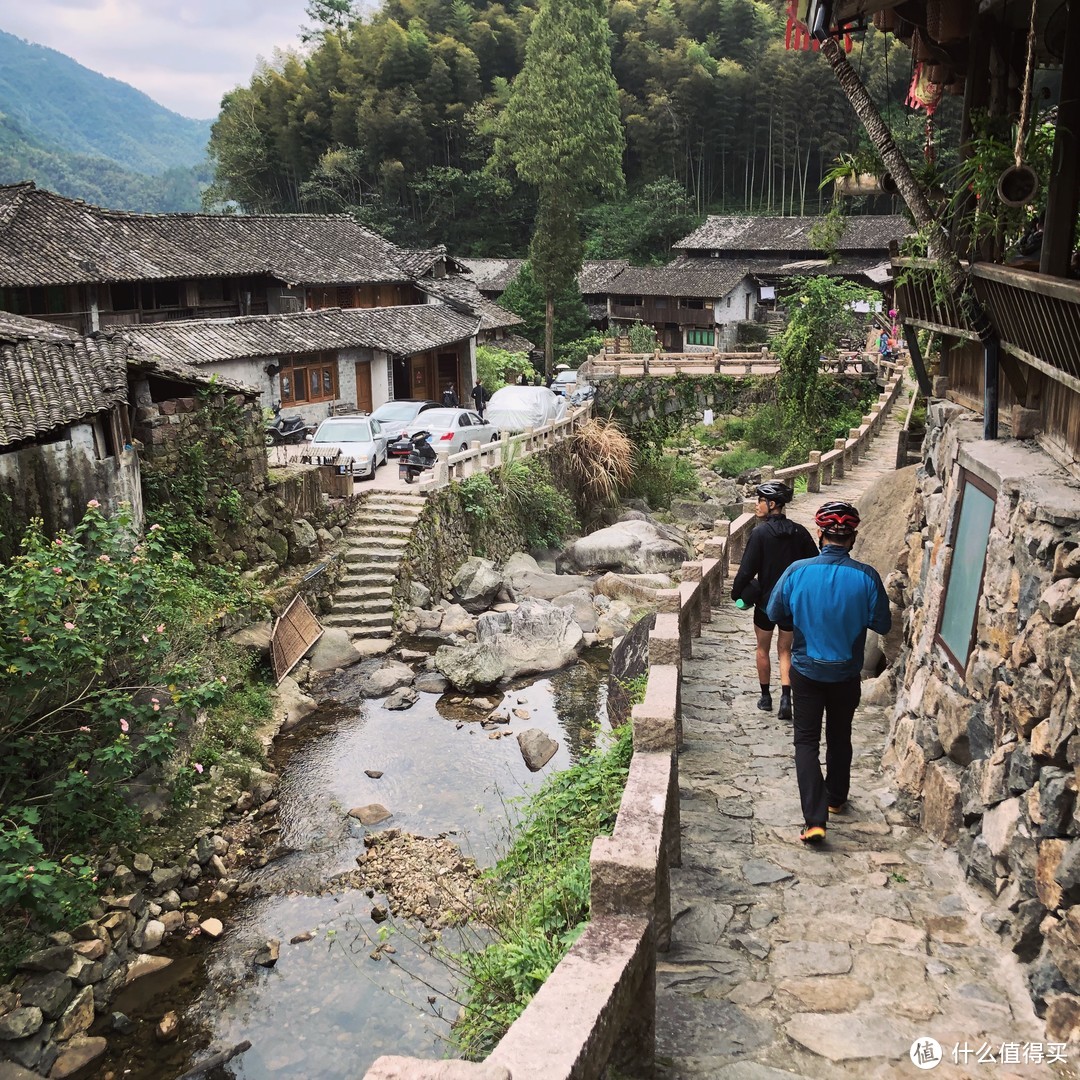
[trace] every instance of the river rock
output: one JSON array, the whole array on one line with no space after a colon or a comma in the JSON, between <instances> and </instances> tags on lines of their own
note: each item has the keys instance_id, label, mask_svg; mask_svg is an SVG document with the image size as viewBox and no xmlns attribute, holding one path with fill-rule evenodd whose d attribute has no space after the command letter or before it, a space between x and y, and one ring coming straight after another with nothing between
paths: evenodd
<instances>
[{"instance_id":1,"label":"river rock","mask_svg":"<svg viewBox=\"0 0 1080 1080\"><path fill-rule=\"evenodd\" d=\"M656 604L656 589L666 589L671 587L671 578L664 574L618 574L610 572L599 579L595 586L595 593L613 599L619 599L635 605Z\"/></svg>"},{"instance_id":2,"label":"river rock","mask_svg":"<svg viewBox=\"0 0 1080 1080\"><path fill-rule=\"evenodd\" d=\"M163 1043L173 1041L178 1037L179 1033L180 1022L178 1014L174 1011L167 1011L157 1025L155 1031L155 1036L158 1041Z\"/></svg>"},{"instance_id":3,"label":"river rock","mask_svg":"<svg viewBox=\"0 0 1080 1080\"><path fill-rule=\"evenodd\" d=\"M358 819L364 826L370 826L378 824L392 817L392 813L380 804L375 803L351 809L348 813L348 817Z\"/></svg>"},{"instance_id":4,"label":"river rock","mask_svg":"<svg viewBox=\"0 0 1080 1080\"><path fill-rule=\"evenodd\" d=\"M723 506L717 502L709 502L702 500L695 500L675 498L671 500L669 511L673 519L700 527L712 529L717 519L724 517Z\"/></svg>"},{"instance_id":5,"label":"river rock","mask_svg":"<svg viewBox=\"0 0 1080 1080\"><path fill-rule=\"evenodd\" d=\"M591 594L592 582L589 578L572 574L552 574L539 571L519 571L510 579L515 595L519 598L529 597L546 600L551 600L581 590L586 590Z\"/></svg>"},{"instance_id":6,"label":"river rock","mask_svg":"<svg viewBox=\"0 0 1080 1080\"><path fill-rule=\"evenodd\" d=\"M64 971L69 967L74 957L74 949L69 945L54 946L34 953L27 957L18 965L20 970L41 972Z\"/></svg>"},{"instance_id":7,"label":"river rock","mask_svg":"<svg viewBox=\"0 0 1080 1080\"><path fill-rule=\"evenodd\" d=\"M691 558L693 553L685 535L681 530L648 520L630 520L620 522L580 538L569 544L556 561L558 569L586 573L610 570L618 572L643 573L669 572L680 567L683 562Z\"/></svg>"},{"instance_id":8,"label":"river rock","mask_svg":"<svg viewBox=\"0 0 1080 1080\"><path fill-rule=\"evenodd\" d=\"M538 572L540 568L539 564L533 556L523 552L517 552L510 555L503 564L503 576L507 579L520 572Z\"/></svg>"},{"instance_id":9,"label":"river rock","mask_svg":"<svg viewBox=\"0 0 1080 1080\"><path fill-rule=\"evenodd\" d=\"M312 673L323 674L351 666L361 660L361 655L353 645L348 631L342 627L327 627L307 655Z\"/></svg>"},{"instance_id":10,"label":"river rock","mask_svg":"<svg viewBox=\"0 0 1080 1080\"><path fill-rule=\"evenodd\" d=\"M68 1006L57 1022L53 1032L53 1038L60 1043L86 1032L93 1022L95 1013L93 990L92 986L85 986Z\"/></svg>"},{"instance_id":11,"label":"river rock","mask_svg":"<svg viewBox=\"0 0 1080 1080\"><path fill-rule=\"evenodd\" d=\"M128 966L125 978L125 984L129 984L141 977L161 970L169 966L173 963L172 959L167 957L144 954L139 954Z\"/></svg>"},{"instance_id":12,"label":"river rock","mask_svg":"<svg viewBox=\"0 0 1080 1080\"><path fill-rule=\"evenodd\" d=\"M530 771L535 772L540 770L557 752L559 744L540 729L532 728L518 734L517 739L524 761Z\"/></svg>"},{"instance_id":13,"label":"river rock","mask_svg":"<svg viewBox=\"0 0 1080 1080\"><path fill-rule=\"evenodd\" d=\"M251 651L264 658L269 658L271 650L272 624L270 620L255 623L241 629L230 635L229 639L233 644Z\"/></svg>"},{"instance_id":14,"label":"river rock","mask_svg":"<svg viewBox=\"0 0 1080 1080\"><path fill-rule=\"evenodd\" d=\"M417 702L419 694L413 687L400 687L389 695L383 703L383 708L393 711L400 711L409 709Z\"/></svg>"},{"instance_id":15,"label":"river rock","mask_svg":"<svg viewBox=\"0 0 1080 1080\"><path fill-rule=\"evenodd\" d=\"M282 731L288 731L299 723L316 708L316 701L301 690L297 682L291 677L287 676L277 686L273 718Z\"/></svg>"},{"instance_id":16,"label":"river rock","mask_svg":"<svg viewBox=\"0 0 1080 1080\"><path fill-rule=\"evenodd\" d=\"M62 1080L77 1073L103 1054L107 1048L107 1040L102 1037L79 1036L66 1043L48 1074L52 1080Z\"/></svg>"},{"instance_id":17,"label":"river rock","mask_svg":"<svg viewBox=\"0 0 1080 1080\"><path fill-rule=\"evenodd\" d=\"M62 972L51 971L26 979L19 988L23 1005L39 1007L47 1019L55 1019L61 1015L72 996L74 988L73 981Z\"/></svg>"},{"instance_id":18,"label":"river rock","mask_svg":"<svg viewBox=\"0 0 1080 1080\"><path fill-rule=\"evenodd\" d=\"M502 658L503 678L513 678L523 675L556 670L572 662L583 646L581 628L574 622L571 612L546 601L526 598L513 612L487 612L477 622L477 644L496 649Z\"/></svg>"},{"instance_id":19,"label":"river rock","mask_svg":"<svg viewBox=\"0 0 1080 1080\"><path fill-rule=\"evenodd\" d=\"M456 636L463 636L474 633L476 628L476 620L460 604L448 604L444 611L439 626L439 634L446 639Z\"/></svg>"},{"instance_id":20,"label":"river rock","mask_svg":"<svg viewBox=\"0 0 1080 1080\"><path fill-rule=\"evenodd\" d=\"M430 588L419 582L414 581L409 584L408 599L410 606L420 609L428 608L432 600L432 594Z\"/></svg>"},{"instance_id":21,"label":"river rock","mask_svg":"<svg viewBox=\"0 0 1080 1080\"><path fill-rule=\"evenodd\" d=\"M199 928L204 935L213 940L219 939L224 932L224 927L222 921L216 918L208 918L199 923Z\"/></svg>"},{"instance_id":22,"label":"river rock","mask_svg":"<svg viewBox=\"0 0 1080 1080\"><path fill-rule=\"evenodd\" d=\"M593 601L591 589L579 588L551 600L554 606L568 609L571 613L574 621L584 633L590 633L595 631L597 626L597 616Z\"/></svg>"},{"instance_id":23,"label":"river rock","mask_svg":"<svg viewBox=\"0 0 1080 1080\"><path fill-rule=\"evenodd\" d=\"M277 939L269 939L264 944L256 953L253 959L254 964L263 967L271 967L275 966L279 958L280 950L280 941Z\"/></svg>"},{"instance_id":24,"label":"river rock","mask_svg":"<svg viewBox=\"0 0 1080 1080\"><path fill-rule=\"evenodd\" d=\"M503 585L503 576L490 561L474 556L469 558L461 565L451 581L451 594L454 600L469 613L476 614L487 610L494 601Z\"/></svg>"},{"instance_id":25,"label":"river rock","mask_svg":"<svg viewBox=\"0 0 1080 1080\"><path fill-rule=\"evenodd\" d=\"M6 1041L22 1039L32 1035L40 1029L44 1021L44 1016L41 1009L35 1006L23 1006L13 1010L0 1018L0 1040Z\"/></svg>"},{"instance_id":26,"label":"river rock","mask_svg":"<svg viewBox=\"0 0 1080 1080\"><path fill-rule=\"evenodd\" d=\"M412 683L414 679L414 673L410 667L397 661L388 660L360 681L357 688L361 698L377 698L384 697L396 690Z\"/></svg>"},{"instance_id":27,"label":"river rock","mask_svg":"<svg viewBox=\"0 0 1080 1080\"><path fill-rule=\"evenodd\" d=\"M136 947L148 952L152 951L160 946L165 934L165 927L163 922L157 919L149 919L143 931L141 941Z\"/></svg>"},{"instance_id":28,"label":"river rock","mask_svg":"<svg viewBox=\"0 0 1080 1080\"><path fill-rule=\"evenodd\" d=\"M493 686L503 677L503 662L497 650L477 644L469 644L464 646L446 645L440 646L435 655L436 668L454 688L467 692Z\"/></svg>"},{"instance_id":29,"label":"river rock","mask_svg":"<svg viewBox=\"0 0 1080 1080\"><path fill-rule=\"evenodd\" d=\"M450 687L450 682L446 677L434 671L421 673L414 682L413 688L421 693L438 694L444 694Z\"/></svg>"}]
</instances>

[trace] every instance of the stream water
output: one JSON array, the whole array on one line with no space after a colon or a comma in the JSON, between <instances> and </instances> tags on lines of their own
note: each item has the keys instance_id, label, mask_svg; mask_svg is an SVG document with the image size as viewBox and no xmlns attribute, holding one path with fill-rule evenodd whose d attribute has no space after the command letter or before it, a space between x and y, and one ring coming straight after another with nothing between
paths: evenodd
<instances>
[{"instance_id":1,"label":"stream water","mask_svg":"<svg viewBox=\"0 0 1080 1080\"><path fill-rule=\"evenodd\" d=\"M172 967L134 983L111 1007L142 1023L129 1046L98 1069L100 1078L172 1080L214 1051L250 1039L251 1049L208 1076L257 1080L357 1078L383 1052L433 1057L453 1056L445 1037L458 1010L451 970L433 954L422 925L396 924L388 937L370 912L385 899L361 891L327 892L326 885L337 874L353 869L366 830L346 816L350 808L378 802L392 811L391 826L426 836L448 834L481 865L491 865L503 849L518 797L535 790L546 776L571 764L606 731L607 651L591 650L575 665L545 678L512 686L501 695L505 708L529 711L528 720L514 719L510 731L540 728L559 742L558 752L539 774L529 773L514 737L490 738L477 721L480 715L449 696L423 695L409 711L389 712L378 702L358 700L352 688L358 676L345 673L323 686L324 704L302 725L278 739L273 764L282 777L278 794L281 841L292 853L248 874L259 885L255 895L220 911L203 906L200 915L221 915L228 930L212 945L196 940L179 946ZM181 1015L181 1039L162 1048L153 1044L152 1027L169 1008ZM252 953L270 937L281 940L280 959L272 969L253 966ZM438 947L454 949L471 935L467 929L444 932ZM312 939L291 945L294 936L311 933ZM369 778L364 770L382 771L380 779Z\"/></svg>"}]
</instances>

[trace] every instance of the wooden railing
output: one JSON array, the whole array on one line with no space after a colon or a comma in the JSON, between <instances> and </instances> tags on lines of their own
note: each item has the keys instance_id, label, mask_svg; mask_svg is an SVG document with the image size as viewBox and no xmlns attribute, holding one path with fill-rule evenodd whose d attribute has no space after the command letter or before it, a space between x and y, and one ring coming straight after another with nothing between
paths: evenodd
<instances>
[{"instance_id":1,"label":"wooden railing","mask_svg":"<svg viewBox=\"0 0 1080 1080\"><path fill-rule=\"evenodd\" d=\"M757 517L748 510L733 521L717 521L715 537L706 542L702 559L684 562L679 587L655 592L657 615L648 639L649 670L644 701L631 709L634 753L612 836L594 839L590 860L590 924L484 1063L431 1061L388 1055L375 1060L364 1080L599 1080L612 1065L631 1075L652 1075L655 1052L655 974L657 953L668 950L671 932L670 869L681 865L678 751L682 743L682 664L693 654L693 643L724 597L730 564L740 556ZM876 406L844 444L794 469L762 469L773 479L807 475L809 492L842 477L880 429L900 391L902 376L895 371Z\"/></svg>"}]
</instances>

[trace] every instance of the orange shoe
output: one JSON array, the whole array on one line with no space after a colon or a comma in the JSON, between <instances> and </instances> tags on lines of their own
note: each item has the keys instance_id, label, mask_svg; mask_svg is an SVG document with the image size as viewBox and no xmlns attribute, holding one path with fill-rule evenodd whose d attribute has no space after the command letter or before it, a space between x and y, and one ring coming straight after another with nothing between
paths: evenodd
<instances>
[{"instance_id":1,"label":"orange shoe","mask_svg":"<svg viewBox=\"0 0 1080 1080\"><path fill-rule=\"evenodd\" d=\"M828 812L831 814L839 814L844 812L847 807L847 802L846 800L838 804L828 806Z\"/></svg>"},{"instance_id":2,"label":"orange shoe","mask_svg":"<svg viewBox=\"0 0 1080 1080\"><path fill-rule=\"evenodd\" d=\"M826 830L824 826L808 826L805 826L800 835L800 840L805 844L810 844L815 845L824 842L826 838Z\"/></svg>"}]
</instances>

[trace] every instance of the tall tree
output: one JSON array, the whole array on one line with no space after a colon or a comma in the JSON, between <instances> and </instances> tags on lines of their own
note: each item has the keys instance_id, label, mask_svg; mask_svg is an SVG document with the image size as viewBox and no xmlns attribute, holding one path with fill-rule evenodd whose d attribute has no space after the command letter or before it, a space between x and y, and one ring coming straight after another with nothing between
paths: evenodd
<instances>
[{"instance_id":1,"label":"tall tree","mask_svg":"<svg viewBox=\"0 0 1080 1080\"><path fill-rule=\"evenodd\" d=\"M310 0L305 9L306 16L316 25L310 27L306 26L301 28L301 41L307 42L345 29L356 17L353 0Z\"/></svg>"},{"instance_id":2,"label":"tall tree","mask_svg":"<svg viewBox=\"0 0 1080 1080\"><path fill-rule=\"evenodd\" d=\"M604 0L542 0L527 43L525 63L512 88L509 101L501 116L493 161L511 163L520 178L538 189L538 213L530 250L534 272L545 293L545 365L549 374L553 367L554 298L579 272L583 255L576 217L591 195L617 195L623 188L622 156L624 143L616 83L611 70L610 32Z\"/></svg>"}]
</instances>

